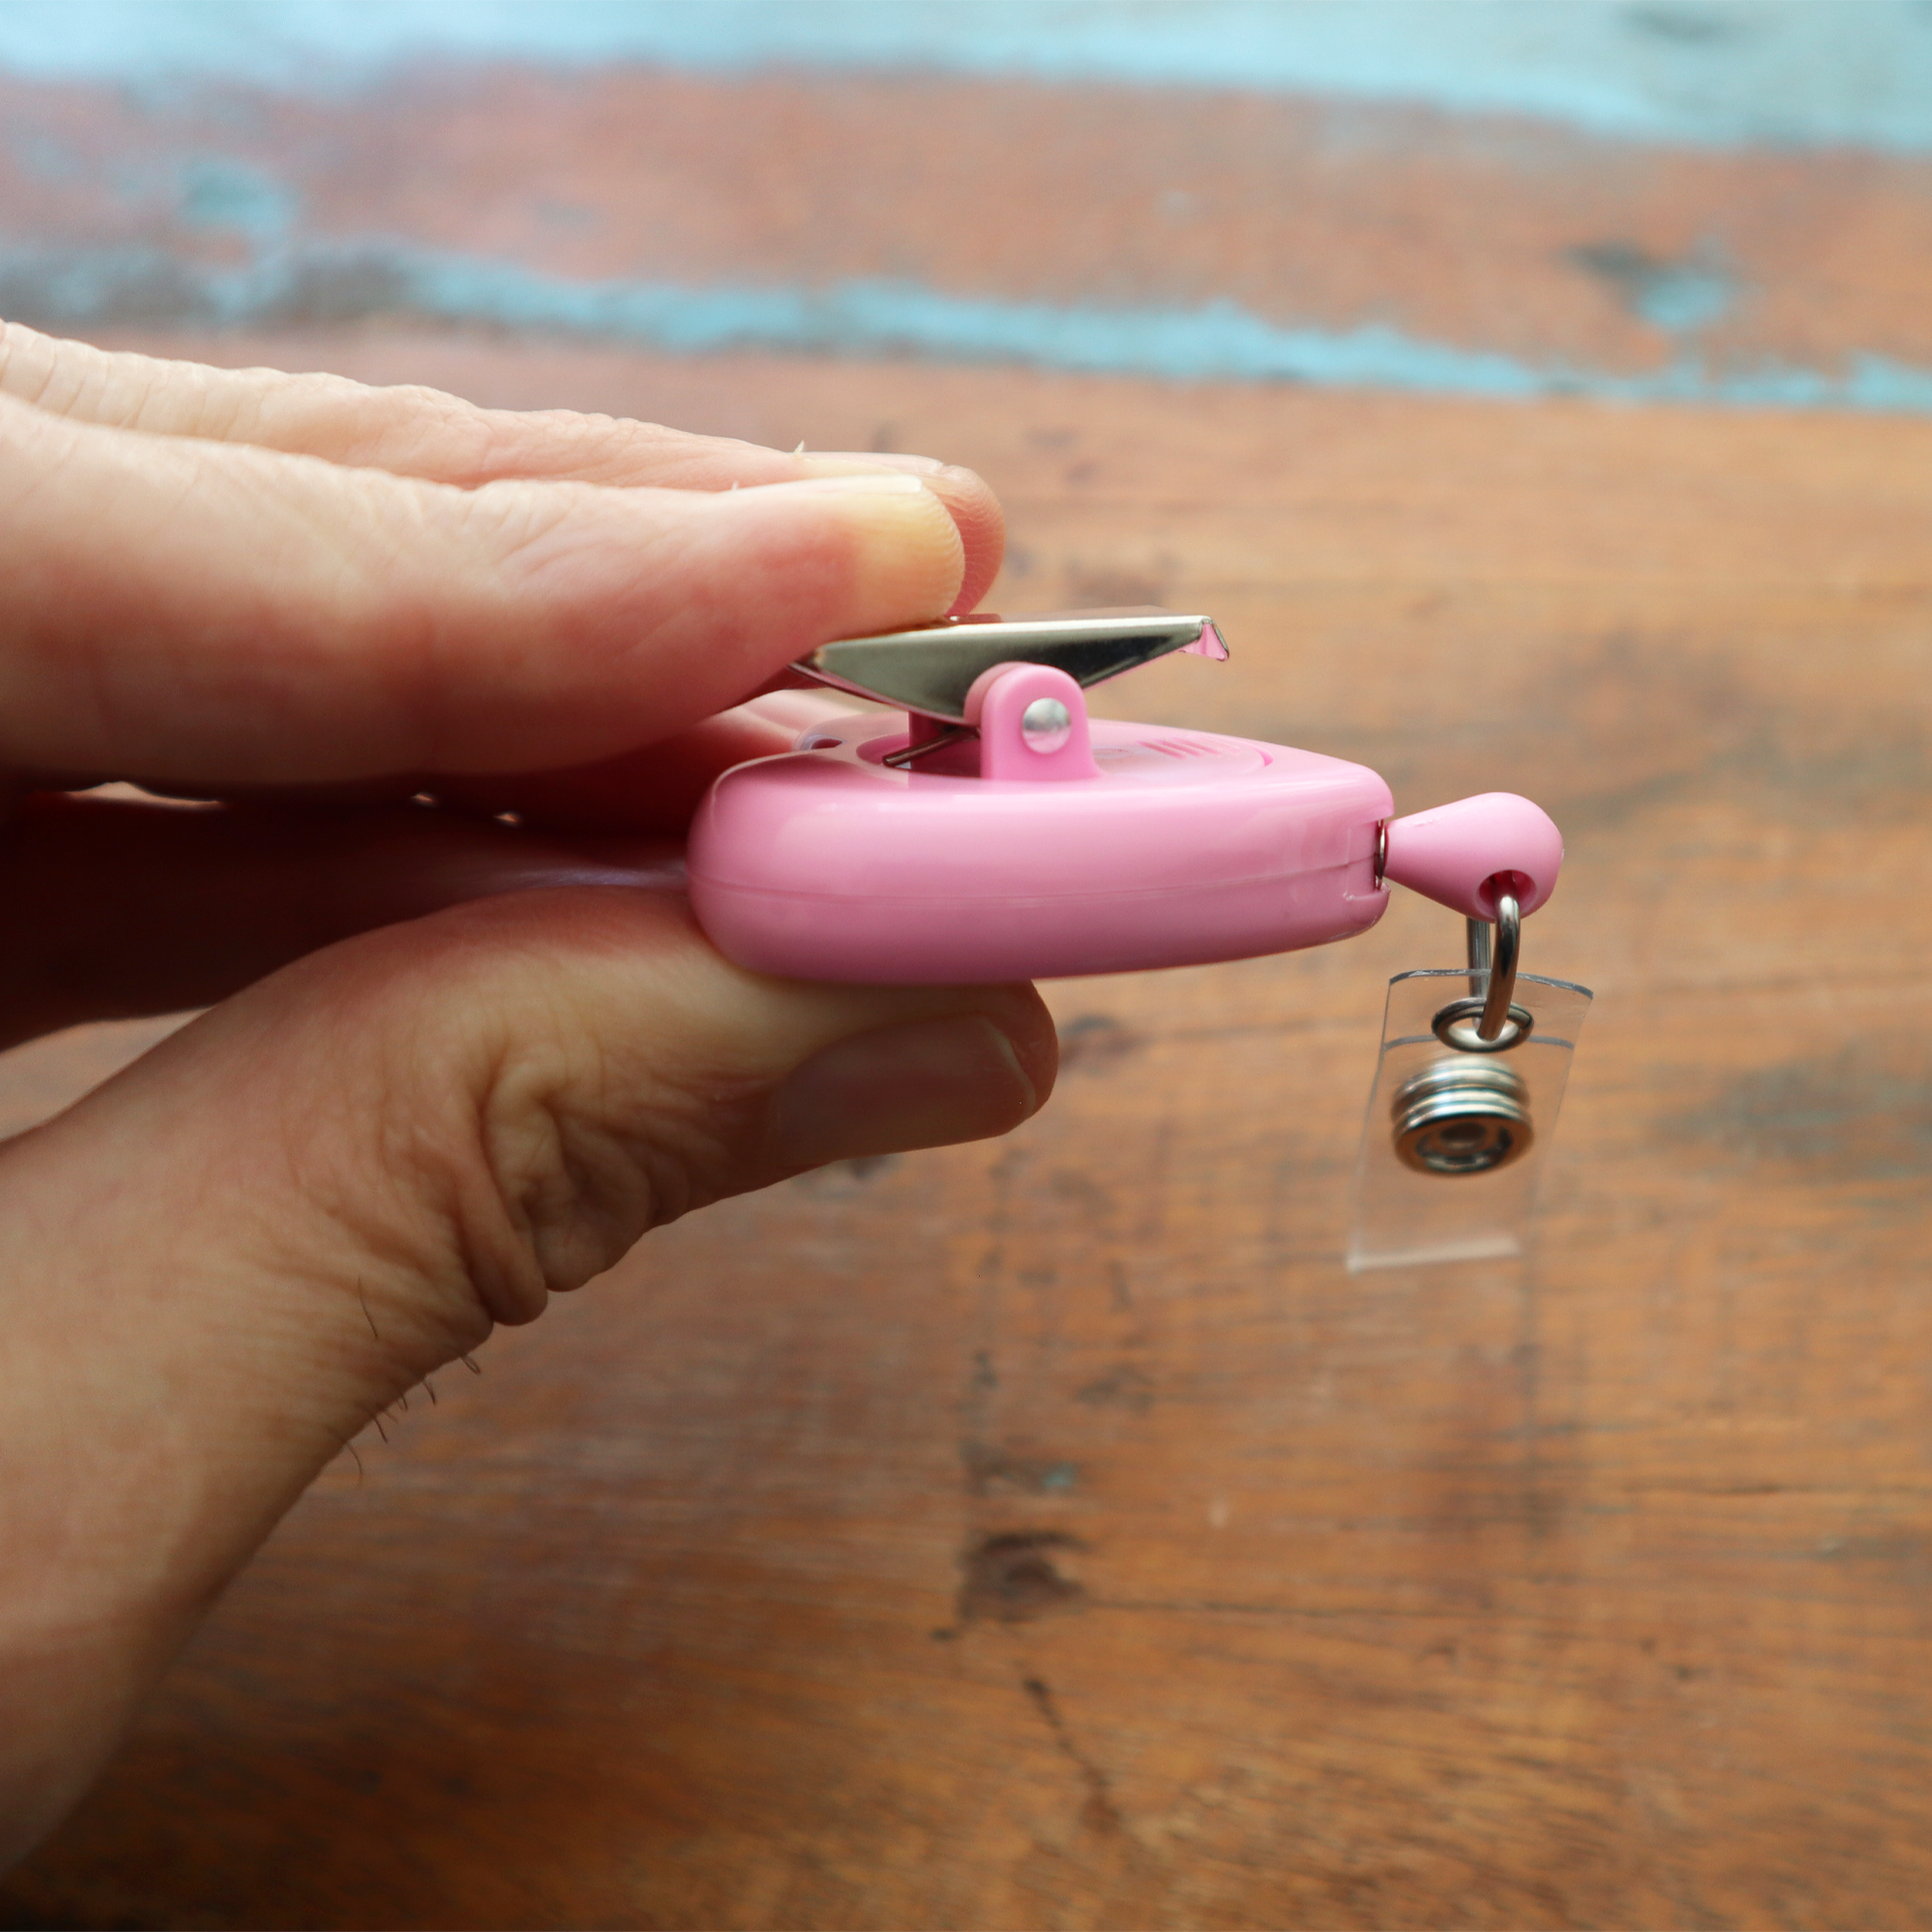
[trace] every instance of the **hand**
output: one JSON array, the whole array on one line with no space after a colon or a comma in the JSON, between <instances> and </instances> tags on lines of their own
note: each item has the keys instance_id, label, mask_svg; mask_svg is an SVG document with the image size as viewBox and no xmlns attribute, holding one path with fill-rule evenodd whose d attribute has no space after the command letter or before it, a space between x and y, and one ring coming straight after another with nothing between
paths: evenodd
<instances>
[{"instance_id":1,"label":"hand","mask_svg":"<svg viewBox=\"0 0 1932 1932\"><path fill-rule=\"evenodd\" d=\"M734 969L710 950L675 891L675 838L717 770L789 742L784 699L741 704L812 643L969 609L999 567L1001 516L977 478L915 458L792 455L595 417L487 413L434 392L149 361L0 328L0 778L14 811L0 838L0 1044L93 1018L213 1008L66 1114L0 1150L0 1859L33 1843L83 1788L194 1620L342 1444L425 1374L609 1267L649 1228L700 1205L836 1159L997 1135L1033 1113L1052 1085L1054 1035L1032 988L871 989L778 982ZM68 795L110 779L210 804Z\"/></svg>"}]
</instances>

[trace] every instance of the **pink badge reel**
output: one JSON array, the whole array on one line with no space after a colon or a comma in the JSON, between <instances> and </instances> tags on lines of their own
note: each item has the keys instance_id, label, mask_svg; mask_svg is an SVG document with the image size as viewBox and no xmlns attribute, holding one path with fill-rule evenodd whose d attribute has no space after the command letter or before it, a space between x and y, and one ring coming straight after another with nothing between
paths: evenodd
<instances>
[{"instance_id":1,"label":"pink badge reel","mask_svg":"<svg viewBox=\"0 0 1932 1932\"><path fill-rule=\"evenodd\" d=\"M771 975L875 984L958 984L1120 972L1238 959L1324 944L1366 930L1382 915L1391 879L1479 921L1497 921L1504 897L1526 915L1550 897L1562 863L1561 835L1537 805L1497 792L1396 819L1388 784L1370 768L1319 754L1198 731L1088 719L1082 689L1174 649L1226 657L1212 621L1153 610L975 620L824 646L796 667L820 681L905 709L905 722L858 713L807 732L792 753L740 764L716 781L694 825L689 858L692 902L703 928L727 958Z\"/></svg>"},{"instance_id":2,"label":"pink badge reel","mask_svg":"<svg viewBox=\"0 0 1932 1932\"><path fill-rule=\"evenodd\" d=\"M901 708L905 719L856 713L807 732L792 753L740 764L715 781L694 826L689 859L691 897L704 930L731 960L773 975L877 984L959 984L1121 972L1219 961L1317 946L1367 929L1382 915L1394 880L1464 916L1467 967L1399 973L1389 985L1381 1049L1357 1161L1346 1258L1350 1270L1497 1258L1519 1252L1589 991L1518 972L1521 919L1550 897L1564 857L1556 825L1529 799L1493 792L1396 819L1388 784L1368 767L1310 752L1212 733L1088 719L1083 689L1173 649L1227 656L1209 619L1135 610L977 620L826 645L796 667L819 681Z\"/></svg>"}]
</instances>

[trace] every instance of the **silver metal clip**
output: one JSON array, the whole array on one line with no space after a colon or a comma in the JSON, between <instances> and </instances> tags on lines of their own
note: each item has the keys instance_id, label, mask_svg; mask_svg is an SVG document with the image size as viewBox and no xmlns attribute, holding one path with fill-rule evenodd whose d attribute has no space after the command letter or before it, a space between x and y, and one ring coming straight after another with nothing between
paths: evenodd
<instances>
[{"instance_id":1,"label":"silver metal clip","mask_svg":"<svg viewBox=\"0 0 1932 1932\"><path fill-rule=\"evenodd\" d=\"M964 708L973 683L986 671L1008 663L1041 664L1061 669L1084 689L1180 649L1224 661L1229 654L1210 617L1144 608L1034 614L1010 619L983 613L898 631L825 643L795 662L792 668L826 685L970 731ZM937 741L905 748L909 755L940 748Z\"/></svg>"}]
</instances>

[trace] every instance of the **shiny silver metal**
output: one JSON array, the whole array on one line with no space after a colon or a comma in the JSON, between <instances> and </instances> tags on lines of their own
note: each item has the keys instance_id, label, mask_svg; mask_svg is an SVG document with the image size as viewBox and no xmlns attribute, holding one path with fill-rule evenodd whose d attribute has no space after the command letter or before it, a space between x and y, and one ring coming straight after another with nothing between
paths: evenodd
<instances>
[{"instance_id":1,"label":"shiny silver metal","mask_svg":"<svg viewBox=\"0 0 1932 1932\"><path fill-rule=\"evenodd\" d=\"M881 762L895 769L905 769L924 758L979 735L976 727L959 723L921 742L912 742L883 756Z\"/></svg>"},{"instance_id":2,"label":"shiny silver metal","mask_svg":"<svg viewBox=\"0 0 1932 1932\"><path fill-rule=\"evenodd\" d=\"M1405 1166L1422 1173L1450 1176L1492 1173L1522 1157L1535 1142L1526 1085L1521 1076L1500 1062L1456 1056L1434 1061L1404 1083L1392 1098L1394 1150Z\"/></svg>"},{"instance_id":3,"label":"shiny silver metal","mask_svg":"<svg viewBox=\"0 0 1932 1932\"><path fill-rule=\"evenodd\" d=\"M1483 993L1491 962L1491 944L1490 927L1487 921L1469 917L1465 922L1466 934L1465 940L1470 994L1478 997Z\"/></svg>"},{"instance_id":4,"label":"shiny silver metal","mask_svg":"<svg viewBox=\"0 0 1932 1932\"><path fill-rule=\"evenodd\" d=\"M1022 737L1029 749L1044 755L1060 750L1067 741L1072 725L1067 707L1060 700L1048 697L1035 700L1024 709L1021 722Z\"/></svg>"},{"instance_id":5,"label":"shiny silver metal","mask_svg":"<svg viewBox=\"0 0 1932 1932\"><path fill-rule=\"evenodd\" d=\"M1509 1051L1533 1031L1534 1017L1526 1008L1513 1003L1521 944L1521 916L1518 898L1502 888L1500 876L1488 883L1494 888L1498 914L1492 931L1488 922L1472 918L1465 920L1465 938L1470 997L1451 1002L1436 1013L1432 1027L1439 1040L1460 1052L1483 1054Z\"/></svg>"},{"instance_id":6,"label":"shiny silver metal","mask_svg":"<svg viewBox=\"0 0 1932 1932\"><path fill-rule=\"evenodd\" d=\"M829 641L795 662L792 668L832 687L955 725L965 725L965 700L976 678L1002 663L1037 663L1061 669L1084 689L1177 650L1193 647L1208 655L1225 658L1226 648L1209 617L1143 608L1036 614L1009 619L984 613L882 635ZM915 750L915 759L937 745Z\"/></svg>"},{"instance_id":7,"label":"shiny silver metal","mask_svg":"<svg viewBox=\"0 0 1932 1932\"><path fill-rule=\"evenodd\" d=\"M1479 1031L1486 1004L1484 998L1472 997L1452 1001L1434 1016L1433 1031L1440 1041L1461 1053L1492 1054L1510 1051L1531 1035L1535 1018L1523 1005L1511 1004L1496 1037L1484 1040Z\"/></svg>"},{"instance_id":8,"label":"shiny silver metal","mask_svg":"<svg viewBox=\"0 0 1932 1932\"><path fill-rule=\"evenodd\" d=\"M1511 1013L1521 947L1521 919L1519 903L1514 895L1502 889L1497 881L1490 882L1496 889L1497 913L1491 957L1485 962L1489 968L1483 1011L1476 1035L1486 1042L1498 1039ZM1485 943L1485 953L1492 949Z\"/></svg>"}]
</instances>

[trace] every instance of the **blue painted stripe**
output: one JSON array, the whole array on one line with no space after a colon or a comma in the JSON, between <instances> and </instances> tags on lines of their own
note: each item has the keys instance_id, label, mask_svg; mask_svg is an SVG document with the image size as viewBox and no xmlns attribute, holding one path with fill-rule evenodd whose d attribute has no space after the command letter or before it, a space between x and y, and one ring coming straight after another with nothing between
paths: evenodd
<instances>
[{"instance_id":1,"label":"blue painted stripe","mask_svg":"<svg viewBox=\"0 0 1932 1932\"><path fill-rule=\"evenodd\" d=\"M301 88L360 78L371 69L422 56L575 65L643 62L726 71L778 64L1293 91L1545 117L1610 136L1701 145L1840 144L1932 152L1932 9L1922 0L0 0L0 65L22 74L155 85L213 78Z\"/></svg>"},{"instance_id":2,"label":"blue painted stripe","mask_svg":"<svg viewBox=\"0 0 1932 1932\"><path fill-rule=\"evenodd\" d=\"M54 328L97 329L131 321L199 327L262 329L389 312L541 334L567 334L685 353L747 348L860 355L909 353L954 362L999 363L1186 380L1261 381L1513 399L1565 394L1626 402L1712 403L1792 409L1831 408L1932 415L1932 369L1857 353L1833 371L1774 362L1717 363L1686 347L1659 369L1633 374L1528 360L1422 340L1380 323L1344 330L1277 326L1224 299L1189 309L1065 306L951 295L906 282L860 278L821 288L688 285L642 279L584 283L536 274L515 263L401 247L294 248L249 268L205 269L152 249L0 254L0 309Z\"/></svg>"}]
</instances>

